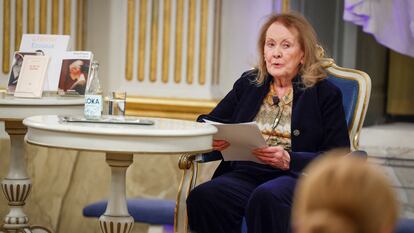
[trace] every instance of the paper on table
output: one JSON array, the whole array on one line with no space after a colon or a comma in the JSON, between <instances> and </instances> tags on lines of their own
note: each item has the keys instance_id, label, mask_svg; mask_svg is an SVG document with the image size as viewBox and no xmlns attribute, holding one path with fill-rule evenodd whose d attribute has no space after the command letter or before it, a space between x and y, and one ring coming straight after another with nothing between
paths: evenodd
<instances>
[{"instance_id":1,"label":"paper on table","mask_svg":"<svg viewBox=\"0 0 414 233\"><path fill-rule=\"evenodd\" d=\"M221 123L207 120L203 120L207 123L214 125L219 131L213 136L214 139L221 140L225 140L230 143L230 146L221 152L224 160L227 161L253 161L258 163L262 163L250 152L254 149L267 146L266 142L263 137L260 130L255 122L242 123L226 124Z\"/></svg>"}]
</instances>

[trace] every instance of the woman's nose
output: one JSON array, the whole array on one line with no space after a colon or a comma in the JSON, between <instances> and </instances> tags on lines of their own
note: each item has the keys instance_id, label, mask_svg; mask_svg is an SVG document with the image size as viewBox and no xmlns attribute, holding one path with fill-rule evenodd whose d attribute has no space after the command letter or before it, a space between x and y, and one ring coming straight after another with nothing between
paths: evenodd
<instances>
[{"instance_id":1,"label":"woman's nose","mask_svg":"<svg viewBox=\"0 0 414 233\"><path fill-rule=\"evenodd\" d=\"M273 56L277 58L281 58L282 56L282 52L280 51L281 50L276 48L273 54Z\"/></svg>"}]
</instances>

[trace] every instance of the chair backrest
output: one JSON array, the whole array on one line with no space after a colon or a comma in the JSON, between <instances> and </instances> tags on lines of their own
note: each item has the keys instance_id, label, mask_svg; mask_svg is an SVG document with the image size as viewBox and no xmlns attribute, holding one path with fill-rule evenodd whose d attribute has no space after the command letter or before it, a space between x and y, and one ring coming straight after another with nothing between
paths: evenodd
<instances>
[{"instance_id":1,"label":"chair backrest","mask_svg":"<svg viewBox=\"0 0 414 233\"><path fill-rule=\"evenodd\" d=\"M351 144L351 150L357 150L359 145L359 136L366 114L369 102L371 89L371 78L364 72L353 69L343 68L336 65L332 59L326 59L323 66L328 74L328 80L338 87L342 91L344 109L346 116Z\"/></svg>"}]
</instances>

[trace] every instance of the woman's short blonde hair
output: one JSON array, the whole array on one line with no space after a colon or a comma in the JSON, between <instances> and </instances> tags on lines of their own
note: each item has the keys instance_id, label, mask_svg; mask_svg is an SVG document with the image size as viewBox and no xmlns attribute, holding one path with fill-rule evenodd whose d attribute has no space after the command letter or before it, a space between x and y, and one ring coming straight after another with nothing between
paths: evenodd
<instances>
[{"instance_id":1,"label":"woman's short blonde hair","mask_svg":"<svg viewBox=\"0 0 414 233\"><path fill-rule=\"evenodd\" d=\"M325 78L326 74L323 69L321 60L324 56L324 50L319 44L315 31L311 25L301 14L291 12L293 13L273 14L269 16L262 26L259 32L259 37L257 46L259 59L258 64L258 73L257 84L263 84L267 76L268 72L266 66L264 55L264 48L267 30L272 24L276 22L280 23L289 29L295 28L298 33L298 38L301 48L304 53L304 64L301 65L299 73L302 77L302 80L306 87L310 87L319 81Z\"/></svg>"},{"instance_id":2,"label":"woman's short blonde hair","mask_svg":"<svg viewBox=\"0 0 414 233\"><path fill-rule=\"evenodd\" d=\"M300 179L296 190L292 215L292 220L293 226L298 233L369 233L392 232L395 226L398 215L398 209L396 199L393 191L389 183L379 168L369 164L361 159L350 156L327 156L312 163L307 169L307 175Z\"/></svg>"}]
</instances>

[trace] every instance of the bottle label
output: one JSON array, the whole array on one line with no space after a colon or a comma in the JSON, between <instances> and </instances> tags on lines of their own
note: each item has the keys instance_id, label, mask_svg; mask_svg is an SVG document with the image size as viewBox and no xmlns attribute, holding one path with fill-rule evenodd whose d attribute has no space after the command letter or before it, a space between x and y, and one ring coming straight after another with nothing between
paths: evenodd
<instances>
[{"instance_id":1,"label":"bottle label","mask_svg":"<svg viewBox=\"0 0 414 233\"><path fill-rule=\"evenodd\" d=\"M86 119L98 119L101 117L102 111L102 107L103 105L102 100L102 96L100 95L85 95L85 102L84 111L84 115Z\"/></svg>"}]
</instances>

